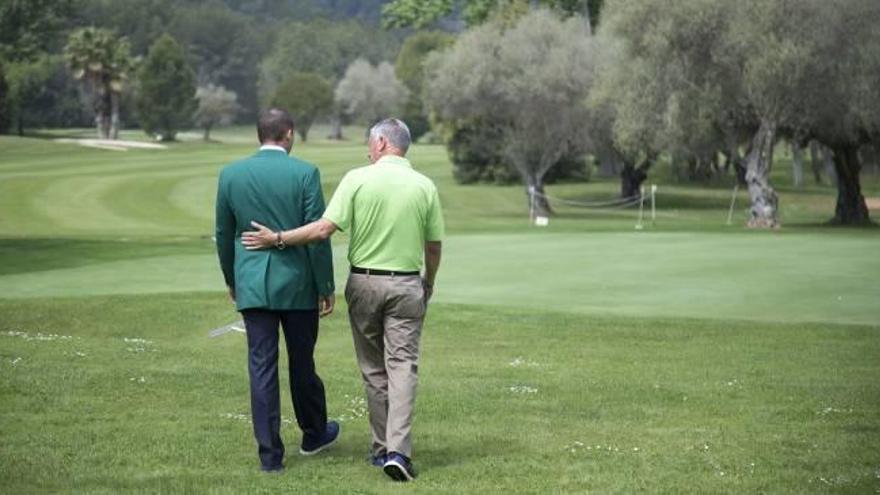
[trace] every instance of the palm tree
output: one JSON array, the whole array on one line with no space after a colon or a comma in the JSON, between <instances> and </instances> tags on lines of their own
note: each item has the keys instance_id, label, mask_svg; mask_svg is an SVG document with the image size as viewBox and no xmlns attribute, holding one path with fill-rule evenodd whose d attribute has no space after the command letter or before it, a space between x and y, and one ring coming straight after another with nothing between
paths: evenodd
<instances>
[{"instance_id":1,"label":"palm tree","mask_svg":"<svg viewBox=\"0 0 880 495\"><path fill-rule=\"evenodd\" d=\"M134 69L134 60L130 54L130 45L125 37L117 37L113 31L101 28L89 27L76 30L70 36L64 50L65 58L74 78L86 82L93 95L97 131L100 139L118 138L119 116L119 99L129 75Z\"/></svg>"}]
</instances>

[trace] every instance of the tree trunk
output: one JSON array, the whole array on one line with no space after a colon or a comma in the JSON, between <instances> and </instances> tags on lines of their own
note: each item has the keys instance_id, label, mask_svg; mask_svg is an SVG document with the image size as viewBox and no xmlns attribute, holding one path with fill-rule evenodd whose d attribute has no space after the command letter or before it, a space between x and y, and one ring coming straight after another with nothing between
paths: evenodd
<instances>
[{"instance_id":1,"label":"tree trunk","mask_svg":"<svg viewBox=\"0 0 880 495\"><path fill-rule=\"evenodd\" d=\"M833 160L837 177L838 197L834 216L832 223L842 225L864 225L872 224L866 204L860 188L860 175L861 165L858 153L858 146L851 144L833 148Z\"/></svg>"},{"instance_id":2,"label":"tree trunk","mask_svg":"<svg viewBox=\"0 0 880 495\"><path fill-rule=\"evenodd\" d=\"M640 191L641 185L647 177L647 174L641 168L633 166L633 163L625 163L620 175L621 175L621 198L632 198L634 199L640 197Z\"/></svg>"},{"instance_id":3,"label":"tree trunk","mask_svg":"<svg viewBox=\"0 0 880 495\"><path fill-rule=\"evenodd\" d=\"M679 182L687 179L686 173L682 171L682 163L687 163L689 159L689 155L686 154L679 149L671 150L670 165L670 171L675 180Z\"/></svg>"},{"instance_id":4,"label":"tree trunk","mask_svg":"<svg viewBox=\"0 0 880 495\"><path fill-rule=\"evenodd\" d=\"M118 139L119 131L119 94L113 90L111 93L111 129L110 131L111 139L116 140Z\"/></svg>"},{"instance_id":5,"label":"tree trunk","mask_svg":"<svg viewBox=\"0 0 880 495\"><path fill-rule=\"evenodd\" d=\"M732 165L736 177L737 183L741 186L746 186L745 178L746 170L743 164L743 157L740 151L740 146L735 134L731 130L724 133L726 150L725 155L729 161L729 165L724 166L727 168Z\"/></svg>"},{"instance_id":6,"label":"tree trunk","mask_svg":"<svg viewBox=\"0 0 880 495\"><path fill-rule=\"evenodd\" d=\"M647 172L653 165L656 159L657 154L653 152L648 152L641 163L637 166L625 159L623 169L621 173L621 198L637 198L641 197L641 185L647 177Z\"/></svg>"},{"instance_id":7,"label":"tree trunk","mask_svg":"<svg viewBox=\"0 0 880 495\"><path fill-rule=\"evenodd\" d=\"M798 143L792 140L791 145L792 156L793 176L793 183L796 188L802 187L803 183L804 157L804 148Z\"/></svg>"},{"instance_id":8,"label":"tree trunk","mask_svg":"<svg viewBox=\"0 0 880 495\"><path fill-rule=\"evenodd\" d=\"M302 126L297 128L297 134L299 134L300 138L303 143L307 142L307 138L309 130L309 127L300 125Z\"/></svg>"},{"instance_id":9,"label":"tree trunk","mask_svg":"<svg viewBox=\"0 0 880 495\"><path fill-rule=\"evenodd\" d=\"M620 160L616 153L612 150L605 147L601 147L597 150L596 157L599 162L599 175L603 177L610 177L617 176L620 172Z\"/></svg>"},{"instance_id":10,"label":"tree trunk","mask_svg":"<svg viewBox=\"0 0 880 495\"><path fill-rule=\"evenodd\" d=\"M734 163L734 169L736 176L738 185L745 186L747 185L746 178L746 168L743 164L741 159L737 159Z\"/></svg>"},{"instance_id":11,"label":"tree trunk","mask_svg":"<svg viewBox=\"0 0 880 495\"><path fill-rule=\"evenodd\" d=\"M336 115L331 118L331 132L328 138L332 140L343 140L342 119L340 116Z\"/></svg>"},{"instance_id":12,"label":"tree trunk","mask_svg":"<svg viewBox=\"0 0 880 495\"><path fill-rule=\"evenodd\" d=\"M658 155L655 151L648 150L640 165L636 166L630 161L624 158L624 165L621 174L621 198L637 198L641 197L641 185L647 177L648 170L652 167L656 160Z\"/></svg>"},{"instance_id":13,"label":"tree trunk","mask_svg":"<svg viewBox=\"0 0 880 495\"><path fill-rule=\"evenodd\" d=\"M836 187L838 186L838 180L834 162L834 152L828 146L822 146L820 149L824 166L824 170L832 185Z\"/></svg>"},{"instance_id":14,"label":"tree trunk","mask_svg":"<svg viewBox=\"0 0 880 495\"><path fill-rule=\"evenodd\" d=\"M109 79L106 77L96 85L95 105L95 116L99 139L110 139L111 120L112 92Z\"/></svg>"},{"instance_id":15,"label":"tree trunk","mask_svg":"<svg viewBox=\"0 0 880 495\"><path fill-rule=\"evenodd\" d=\"M742 159L737 150L731 151L720 151L724 157L724 161L721 167L721 173L725 176L729 175L732 168L738 184L744 186L745 169L742 164Z\"/></svg>"},{"instance_id":16,"label":"tree trunk","mask_svg":"<svg viewBox=\"0 0 880 495\"><path fill-rule=\"evenodd\" d=\"M709 159L709 163L711 167L711 173L713 179L719 176L721 171L721 166L719 160L719 156L718 152L713 152Z\"/></svg>"},{"instance_id":17,"label":"tree trunk","mask_svg":"<svg viewBox=\"0 0 880 495\"><path fill-rule=\"evenodd\" d=\"M687 181L694 181L697 175L698 161L696 155L690 154L687 159Z\"/></svg>"},{"instance_id":18,"label":"tree trunk","mask_svg":"<svg viewBox=\"0 0 880 495\"><path fill-rule=\"evenodd\" d=\"M210 138L210 134L212 127L211 125L205 125L204 127L203 140L208 143L211 139Z\"/></svg>"},{"instance_id":19,"label":"tree trunk","mask_svg":"<svg viewBox=\"0 0 880 495\"><path fill-rule=\"evenodd\" d=\"M821 153L820 146L822 145L815 140L811 140L809 144L811 167L816 185L822 185L822 172L823 164L821 158Z\"/></svg>"},{"instance_id":20,"label":"tree trunk","mask_svg":"<svg viewBox=\"0 0 880 495\"><path fill-rule=\"evenodd\" d=\"M98 133L98 139L110 139L111 120L109 114L109 107L104 105L105 98L101 96L102 103L99 107L95 117Z\"/></svg>"},{"instance_id":21,"label":"tree trunk","mask_svg":"<svg viewBox=\"0 0 880 495\"><path fill-rule=\"evenodd\" d=\"M754 228L775 228L779 226L777 215L778 205L778 197L769 181L769 175L771 170L776 131L776 123L769 119L762 119L760 127L753 137L751 149L746 161L746 181L751 201L750 216L748 226Z\"/></svg>"},{"instance_id":22,"label":"tree trunk","mask_svg":"<svg viewBox=\"0 0 880 495\"><path fill-rule=\"evenodd\" d=\"M538 216L548 217L554 213L545 194L543 177L529 176L527 180L527 196L529 203L530 216L532 221Z\"/></svg>"}]
</instances>

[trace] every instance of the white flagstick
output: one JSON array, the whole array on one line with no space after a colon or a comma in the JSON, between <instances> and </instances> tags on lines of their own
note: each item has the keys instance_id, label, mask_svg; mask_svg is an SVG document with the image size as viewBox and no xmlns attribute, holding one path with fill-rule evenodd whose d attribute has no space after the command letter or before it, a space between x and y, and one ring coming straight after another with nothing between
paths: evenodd
<instances>
[{"instance_id":1,"label":"white flagstick","mask_svg":"<svg viewBox=\"0 0 880 495\"><path fill-rule=\"evenodd\" d=\"M732 196L727 221L727 225L731 225L733 212L736 199L738 191L738 185L739 187L738 181L735 185Z\"/></svg>"}]
</instances>

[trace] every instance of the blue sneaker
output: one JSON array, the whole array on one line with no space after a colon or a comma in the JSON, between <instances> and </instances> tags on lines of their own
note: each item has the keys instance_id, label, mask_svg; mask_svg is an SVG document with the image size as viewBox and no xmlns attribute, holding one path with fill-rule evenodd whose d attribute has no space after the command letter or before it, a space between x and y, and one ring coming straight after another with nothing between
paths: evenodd
<instances>
[{"instance_id":1,"label":"blue sneaker","mask_svg":"<svg viewBox=\"0 0 880 495\"><path fill-rule=\"evenodd\" d=\"M326 426L326 429L324 435L316 441L309 442L306 438L304 438L299 452L301 455L308 456L314 455L324 450L334 444L338 439L340 431L340 426L338 422L334 421L329 421Z\"/></svg>"},{"instance_id":2,"label":"blue sneaker","mask_svg":"<svg viewBox=\"0 0 880 495\"><path fill-rule=\"evenodd\" d=\"M384 472L390 477L396 481L405 482L412 481L416 478L416 473L413 467L411 460L402 454L396 452L392 452L387 455L386 461L383 467Z\"/></svg>"},{"instance_id":3,"label":"blue sneaker","mask_svg":"<svg viewBox=\"0 0 880 495\"><path fill-rule=\"evenodd\" d=\"M369 455L368 461L372 466L377 467L384 467L387 460L388 455L383 453L378 455Z\"/></svg>"}]
</instances>

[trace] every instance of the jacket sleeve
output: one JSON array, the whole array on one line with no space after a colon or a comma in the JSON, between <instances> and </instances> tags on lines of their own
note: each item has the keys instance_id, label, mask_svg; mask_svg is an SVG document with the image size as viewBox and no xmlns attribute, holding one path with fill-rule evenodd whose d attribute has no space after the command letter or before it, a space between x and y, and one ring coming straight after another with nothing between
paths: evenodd
<instances>
[{"instance_id":1,"label":"jacket sleeve","mask_svg":"<svg viewBox=\"0 0 880 495\"><path fill-rule=\"evenodd\" d=\"M234 214L229 201L224 173L221 172L217 190L215 222L215 240L221 269L227 286L235 289L234 270L235 246L235 230L236 226Z\"/></svg>"},{"instance_id":2,"label":"jacket sleeve","mask_svg":"<svg viewBox=\"0 0 880 495\"><path fill-rule=\"evenodd\" d=\"M323 296L333 294L335 290L333 274L333 261L331 244L329 239L306 245L313 273L315 286L319 294ZM311 223L320 219L324 212L325 206L318 169L314 168L307 176L304 186L304 224Z\"/></svg>"}]
</instances>

